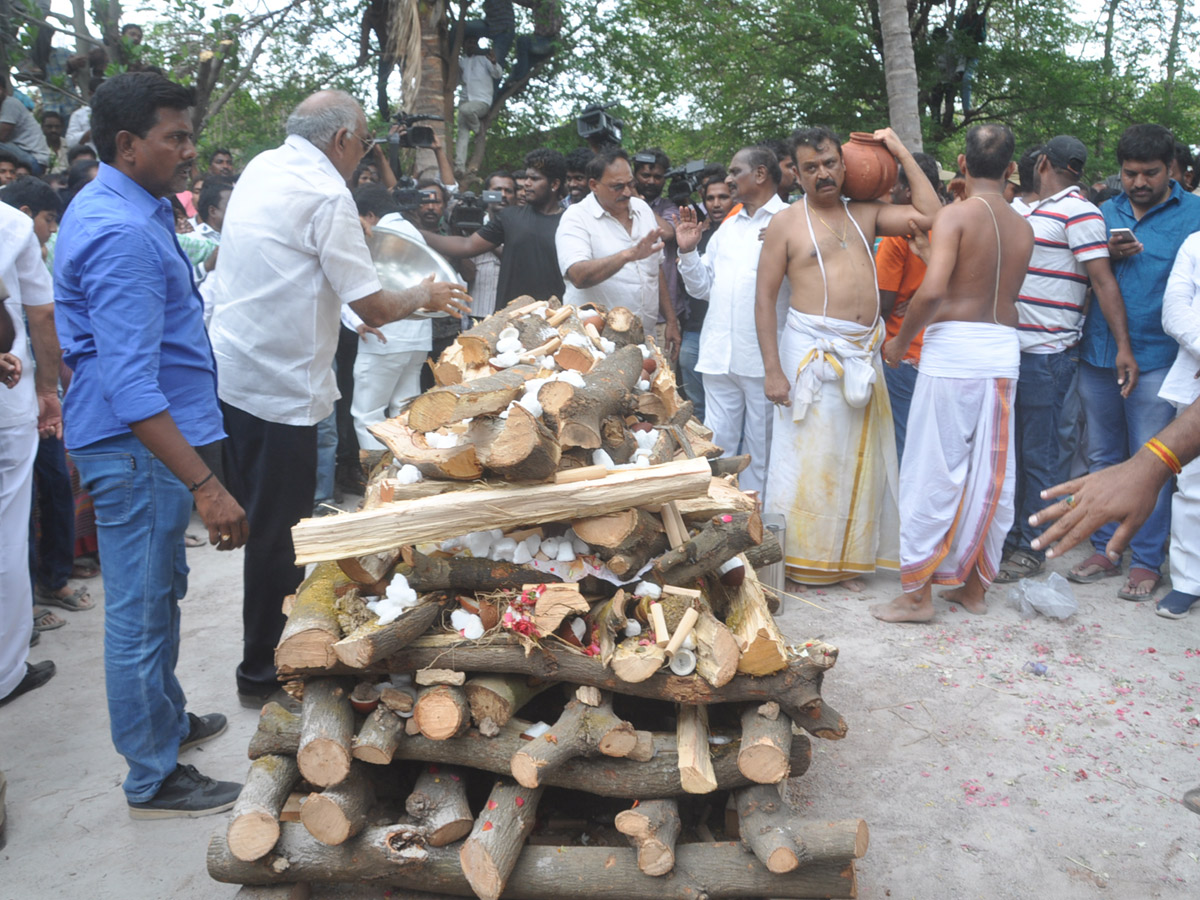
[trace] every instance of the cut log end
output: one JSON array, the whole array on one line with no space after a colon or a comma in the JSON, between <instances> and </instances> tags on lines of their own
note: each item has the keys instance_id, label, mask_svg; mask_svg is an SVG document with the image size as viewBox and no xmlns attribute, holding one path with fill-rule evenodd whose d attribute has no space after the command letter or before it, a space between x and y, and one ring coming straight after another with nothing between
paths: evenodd
<instances>
[{"instance_id":1,"label":"cut log end","mask_svg":"<svg viewBox=\"0 0 1200 900\"><path fill-rule=\"evenodd\" d=\"M340 783L346 776L350 768L352 756L344 745L336 741L318 738L301 747L297 754L297 761L301 772L308 781L320 787L328 787Z\"/></svg>"},{"instance_id":2,"label":"cut log end","mask_svg":"<svg viewBox=\"0 0 1200 900\"><path fill-rule=\"evenodd\" d=\"M227 833L227 841L231 852L239 859L245 861L257 860L268 853L274 847L280 836L280 825L277 819L265 811L252 811L241 814L230 822Z\"/></svg>"}]
</instances>

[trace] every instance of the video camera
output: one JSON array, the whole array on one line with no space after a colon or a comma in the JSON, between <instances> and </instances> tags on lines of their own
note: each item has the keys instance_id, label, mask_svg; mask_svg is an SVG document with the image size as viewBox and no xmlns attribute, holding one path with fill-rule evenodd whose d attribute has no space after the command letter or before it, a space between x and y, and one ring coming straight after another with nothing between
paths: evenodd
<instances>
[{"instance_id":1,"label":"video camera","mask_svg":"<svg viewBox=\"0 0 1200 900\"><path fill-rule=\"evenodd\" d=\"M441 197L436 189L419 189L416 180L410 177L402 177L391 192L401 213L410 213L416 211L424 202L435 202Z\"/></svg>"},{"instance_id":2,"label":"video camera","mask_svg":"<svg viewBox=\"0 0 1200 900\"><path fill-rule=\"evenodd\" d=\"M667 181L667 195L669 200L679 206L687 205L691 196L699 187L703 176L709 165L703 160L689 162L683 165L675 167L664 173Z\"/></svg>"},{"instance_id":3,"label":"video camera","mask_svg":"<svg viewBox=\"0 0 1200 900\"><path fill-rule=\"evenodd\" d=\"M448 225L452 233L463 236L472 234L484 226L484 217L487 209L486 194L499 194L499 192L485 192L485 198L481 198L472 192L462 192L457 195L457 201L449 215Z\"/></svg>"},{"instance_id":4,"label":"video camera","mask_svg":"<svg viewBox=\"0 0 1200 900\"><path fill-rule=\"evenodd\" d=\"M577 130L580 137L603 146L612 145L620 146L622 134L625 125L624 121L616 118L605 111L615 104L589 104L577 118Z\"/></svg>"},{"instance_id":5,"label":"video camera","mask_svg":"<svg viewBox=\"0 0 1200 900\"><path fill-rule=\"evenodd\" d=\"M430 115L415 115L398 112L393 118L395 122L405 128L402 133L388 135L388 141L404 148L429 148L433 146L434 140L434 132L431 127L416 125L419 121L444 121L443 117Z\"/></svg>"}]
</instances>

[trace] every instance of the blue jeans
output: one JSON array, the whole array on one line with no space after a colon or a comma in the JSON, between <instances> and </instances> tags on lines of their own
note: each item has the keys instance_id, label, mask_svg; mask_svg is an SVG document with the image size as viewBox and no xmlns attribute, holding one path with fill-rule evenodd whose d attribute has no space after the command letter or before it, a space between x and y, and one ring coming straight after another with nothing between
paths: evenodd
<instances>
[{"instance_id":1,"label":"blue jeans","mask_svg":"<svg viewBox=\"0 0 1200 900\"><path fill-rule=\"evenodd\" d=\"M472 37L480 39L486 38L490 41L497 63L503 66L515 37L515 28L509 27L494 33L486 21L479 19L474 20L468 20L463 23L463 31L464 37Z\"/></svg>"},{"instance_id":2,"label":"blue jeans","mask_svg":"<svg viewBox=\"0 0 1200 900\"><path fill-rule=\"evenodd\" d=\"M907 421L918 374L918 368L905 360L896 368L884 367L885 382L889 393L893 419L898 463L902 460L906 436Z\"/></svg>"},{"instance_id":3,"label":"blue jeans","mask_svg":"<svg viewBox=\"0 0 1200 900\"><path fill-rule=\"evenodd\" d=\"M111 734L115 748L126 759L130 770L123 787L130 803L150 800L177 765L178 747L189 731L184 692L175 675L180 643L180 599L186 594L188 569L183 538L191 515L192 497L188 490L132 433L103 440L70 452L84 487L93 498L100 554L109 564L104 569L105 605L104 661Z\"/></svg>"},{"instance_id":4,"label":"blue jeans","mask_svg":"<svg viewBox=\"0 0 1200 900\"><path fill-rule=\"evenodd\" d=\"M39 177L44 171L44 167L30 154L25 150L18 146L12 143L0 142L0 151L9 154L20 162L30 168L32 174Z\"/></svg>"},{"instance_id":5,"label":"blue jeans","mask_svg":"<svg viewBox=\"0 0 1200 900\"><path fill-rule=\"evenodd\" d=\"M1175 410L1172 404L1157 397L1169 367L1140 372L1136 386L1127 399L1121 397L1114 370L1080 363L1079 391L1087 424L1087 455L1089 472L1117 464L1127 459L1174 418ZM1130 542L1132 554L1131 565L1158 572L1163 562L1165 546L1170 532L1170 499L1173 485L1169 482L1160 492L1153 511ZM1092 534L1092 544L1101 553L1115 531L1115 525L1107 524Z\"/></svg>"},{"instance_id":6,"label":"blue jeans","mask_svg":"<svg viewBox=\"0 0 1200 900\"><path fill-rule=\"evenodd\" d=\"M705 410L703 380L702 375L695 370L698 358L700 331L683 331L678 362L685 397L693 403L695 418L703 423Z\"/></svg>"},{"instance_id":7,"label":"blue jeans","mask_svg":"<svg viewBox=\"0 0 1200 900\"><path fill-rule=\"evenodd\" d=\"M555 45L551 38L544 36L528 34L521 34L516 39L516 59L509 83L517 83L526 78L533 64L553 55Z\"/></svg>"},{"instance_id":8,"label":"blue jeans","mask_svg":"<svg viewBox=\"0 0 1200 900\"><path fill-rule=\"evenodd\" d=\"M336 409L317 424L317 477L314 501L314 507L324 503L332 505L334 501L335 477L338 440L337 413Z\"/></svg>"},{"instance_id":9,"label":"blue jeans","mask_svg":"<svg viewBox=\"0 0 1200 900\"><path fill-rule=\"evenodd\" d=\"M1041 492L1065 480L1061 435L1063 414L1068 411L1068 400L1075 385L1078 368L1077 351L1073 348L1062 352L1049 354L1021 353L1020 372L1017 388L1014 414L1017 482L1015 497L1016 516L1006 544L1006 550L1019 550L1042 561L1046 553L1032 549L1031 541L1046 529L1029 525L1028 517L1048 504L1041 497Z\"/></svg>"}]
</instances>

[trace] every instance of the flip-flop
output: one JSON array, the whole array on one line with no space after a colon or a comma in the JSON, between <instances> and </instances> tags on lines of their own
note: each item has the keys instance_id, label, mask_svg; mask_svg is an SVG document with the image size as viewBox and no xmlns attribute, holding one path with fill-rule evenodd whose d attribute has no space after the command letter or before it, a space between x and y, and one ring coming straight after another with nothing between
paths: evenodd
<instances>
[{"instance_id":1,"label":"flip-flop","mask_svg":"<svg viewBox=\"0 0 1200 900\"><path fill-rule=\"evenodd\" d=\"M92 609L96 605L91 600L86 588L81 587L74 590L66 596L61 596L48 589L39 587L36 593L38 598L46 605L65 609L71 611L83 611Z\"/></svg>"},{"instance_id":2,"label":"flip-flop","mask_svg":"<svg viewBox=\"0 0 1200 900\"><path fill-rule=\"evenodd\" d=\"M1106 578L1115 577L1121 573L1120 567L1112 563L1104 554L1097 552L1067 573L1067 578L1075 583L1086 584L1097 582ZM1077 570L1100 565L1100 571L1085 575L1077 574Z\"/></svg>"},{"instance_id":3,"label":"flip-flop","mask_svg":"<svg viewBox=\"0 0 1200 900\"><path fill-rule=\"evenodd\" d=\"M34 622L33 627L36 632L42 632L56 629L66 625L66 620L59 617L51 610L37 606L33 606L33 613Z\"/></svg>"},{"instance_id":4,"label":"flip-flop","mask_svg":"<svg viewBox=\"0 0 1200 900\"><path fill-rule=\"evenodd\" d=\"M994 580L995 583L1015 583L1021 579L1036 575L1042 571L1044 563L1024 550L1017 550L1007 560L1003 562Z\"/></svg>"},{"instance_id":5,"label":"flip-flop","mask_svg":"<svg viewBox=\"0 0 1200 900\"><path fill-rule=\"evenodd\" d=\"M1142 602L1152 599L1155 591L1161 583L1163 577L1158 573L1142 567L1131 566L1126 586L1116 593L1119 598L1134 602ZM1129 587L1140 587L1151 582L1150 588L1143 593L1134 593Z\"/></svg>"}]
</instances>

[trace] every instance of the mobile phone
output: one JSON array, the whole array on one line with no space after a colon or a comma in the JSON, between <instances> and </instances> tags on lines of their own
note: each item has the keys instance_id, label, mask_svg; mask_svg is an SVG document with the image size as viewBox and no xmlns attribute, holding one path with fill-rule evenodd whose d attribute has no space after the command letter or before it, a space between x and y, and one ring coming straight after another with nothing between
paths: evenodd
<instances>
[{"instance_id":1,"label":"mobile phone","mask_svg":"<svg viewBox=\"0 0 1200 900\"><path fill-rule=\"evenodd\" d=\"M1128 228L1111 228L1110 233L1111 237L1115 239L1119 243L1135 242L1136 238L1132 230Z\"/></svg>"}]
</instances>

